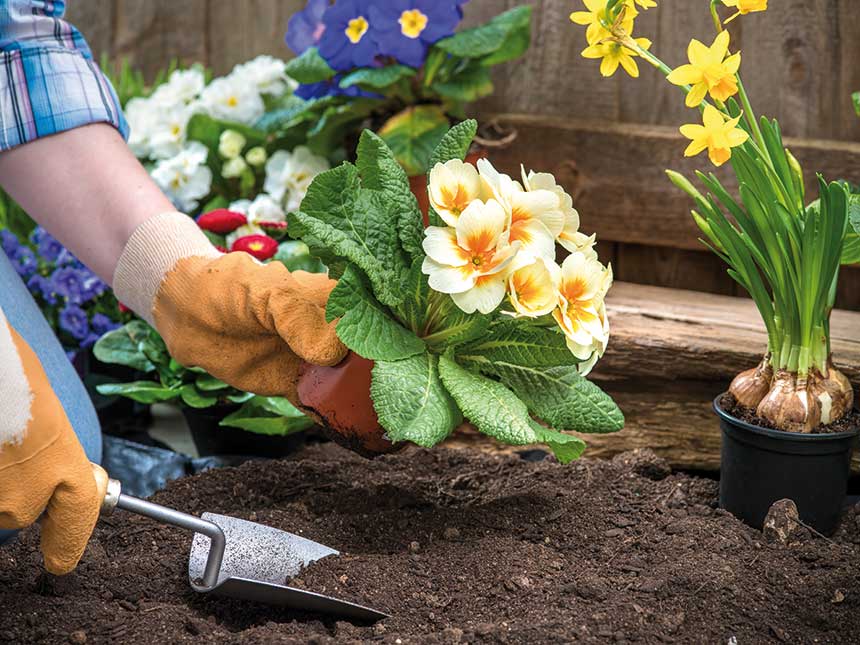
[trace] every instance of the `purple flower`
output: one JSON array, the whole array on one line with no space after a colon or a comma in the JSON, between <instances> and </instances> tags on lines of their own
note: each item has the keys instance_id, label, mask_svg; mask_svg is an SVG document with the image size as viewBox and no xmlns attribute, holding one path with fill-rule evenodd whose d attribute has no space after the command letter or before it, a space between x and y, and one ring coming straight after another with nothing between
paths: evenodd
<instances>
[{"instance_id":1,"label":"purple flower","mask_svg":"<svg viewBox=\"0 0 860 645\"><path fill-rule=\"evenodd\" d=\"M66 299L69 303L80 304L84 299L84 281L87 277L82 270L69 266L59 268L50 276L50 285L53 292Z\"/></svg>"},{"instance_id":2,"label":"purple flower","mask_svg":"<svg viewBox=\"0 0 860 645\"><path fill-rule=\"evenodd\" d=\"M77 340L84 340L89 334L89 327L86 312L75 304L69 304L59 312L59 324L60 328L68 333Z\"/></svg>"},{"instance_id":3,"label":"purple flower","mask_svg":"<svg viewBox=\"0 0 860 645\"><path fill-rule=\"evenodd\" d=\"M20 246L11 258L14 267L19 276L26 280L35 273L38 267L38 262L34 252L28 247Z\"/></svg>"},{"instance_id":4,"label":"purple flower","mask_svg":"<svg viewBox=\"0 0 860 645\"><path fill-rule=\"evenodd\" d=\"M370 11L371 19L374 25L374 37L377 41L381 54L394 57L399 62L412 67L420 67L424 62L429 46L441 39L453 34L456 27L462 17L461 0L390 0L374 5Z\"/></svg>"},{"instance_id":5,"label":"purple flower","mask_svg":"<svg viewBox=\"0 0 860 645\"><path fill-rule=\"evenodd\" d=\"M293 15L289 21L285 39L286 43L296 55L300 55L310 47L318 44L325 30L325 26L323 22L323 16L329 5L329 0L309 0L304 10Z\"/></svg>"},{"instance_id":6,"label":"purple flower","mask_svg":"<svg viewBox=\"0 0 860 645\"><path fill-rule=\"evenodd\" d=\"M9 231L4 229L5 230L0 230L0 245L5 253L10 259L14 256L20 245L18 238L14 234Z\"/></svg>"},{"instance_id":7,"label":"purple flower","mask_svg":"<svg viewBox=\"0 0 860 645\"><path fill-rule=\"evenodd\" d=\"M99 334L90 332L80 343L81 349L87 349L93 346L98 340L102 336Z\"/></svg>"},{"instance_id":8,"label":"purple flower","mask_svg":"<svg viewBox=\"0 0 860 645\"><path fill-rule=\"evenodd\" d=\"M109 288L103 281L85 266L80 269L80 274L82 278L82 287L81 296L83 302L87 302L100 296Z\"/></svg>"},{"instance_id":9,"label":"purple flower","mask_svg":"<svg viewBox=\"0 0 860 645\"><path fill-rule=\"evenodd\" d=\"M325 28L319 42L319 53L329 64L334 69L342 71L357 67L366 67L372 65L378 49L371 33L371 0L339 0L336 4L326 10L323 17Z\"/></svg>"},{"instance_id":10,"label":"purple flower","mask_svg":"<svg viewBox=\"0 0 860 645\"><path fill-rule=\"evenodd\" d=\"M61 243L52 236L43 228L39 226L31 233L30 238L31 242L36 246L39 256L48 262L56 262L65 249Z\"/></svg>"},{"instance_id":11,"label":"purple flower","mask_svg":"<svg viewBox=\"0 0 860 645\"><path fill-rule=\"evenodd\" d=\"M119 328L121 324L112 320L111 318L104 314L100 313L97 313L92 316L91 322L91 326L93 330L98 337L108 332Z\"/></svg>"},{"instance_id":12,"label":"purple flower","mask_svg":"<svg viewBox=\"0 0 860 645\"><path fill-rule=\"evenodd\" d=\"M39 295L49 304L53 305L57 303L57 297L53 289L51 281L39 274L34 274L27 282L27 287L31 294L35 295Z\"/></svg>"},{"instance_id":13,"label":"purple flower","mask_svg":"<svg viewBox=\"0 0 860 645\"><path fill-rule=\"evenodd\" d=\"M344 96L354 98L382 98L381 95L361 90L356 84L346 88L341 88L339 84L344 75L339 74L331 79L311 84L305 84L299 85L294 94L300 98L307 100L320 98L328 96Z\"/></svg>"}]
</instances>

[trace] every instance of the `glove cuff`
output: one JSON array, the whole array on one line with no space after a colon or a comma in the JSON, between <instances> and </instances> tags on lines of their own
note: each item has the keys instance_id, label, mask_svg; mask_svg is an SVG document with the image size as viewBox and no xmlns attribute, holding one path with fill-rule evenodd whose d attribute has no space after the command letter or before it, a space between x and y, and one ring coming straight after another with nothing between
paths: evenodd
<instances>
[{"instance_id":1,"label":"glove cuff","mask_svg":"<svg viewBox=\"0 0 860 645\"><path fill-rule=\"evenodd\" d=\"M167 212L153 217L138 226L127 242L116 267L113 279L113 289L118 299L150 324L154 325L153 309L155 298L164 279L180 260L190 257L214 258L222 255L212 244L191 217L179 212Z\"/></svg>"}]
</instances>

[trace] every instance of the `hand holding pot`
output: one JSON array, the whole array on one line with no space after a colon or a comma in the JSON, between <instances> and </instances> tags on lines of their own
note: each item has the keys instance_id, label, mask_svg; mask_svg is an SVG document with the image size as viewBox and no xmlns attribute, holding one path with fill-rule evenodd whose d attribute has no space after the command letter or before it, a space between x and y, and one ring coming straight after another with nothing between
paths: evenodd
<instances>
[{"instance_id":1,"label":"hand holding pot","mask_svg":"<svg viewBox=\"0 0 860 645\"><path fill-rule=\"evenodd\" d=\"M347 351L335 335L334 324L325 322L325 305L335 282L326 276L298 271L291 273L279 262L263 265L245 253L220 254L190 218L180 213L166 213L151 218L135 230L122 253L114 275L114 289L118 297L156 328L163 337L172 356L186 367L200 366L214 376L240 389L263 395L285 396L297 405L296 383L300 364L334 365L341 361Z\"/></svg>"},{"instance_id":2,"label":"hand holding pot","mask_svg":"<svg viewBox=\"0 0 860 645\"><path fill-rule=\"evenodd\" d=\"M16 331L9 326L0 311L0 381L3 385L3 399L0 403L0 529L18 529L28 526L41 517L41 545L46 569L53 574L63 575L74 569L83 553L97 520L104 490L93 477L93 470L78 440L37 356Z\"/></svg>"}]
</instances>

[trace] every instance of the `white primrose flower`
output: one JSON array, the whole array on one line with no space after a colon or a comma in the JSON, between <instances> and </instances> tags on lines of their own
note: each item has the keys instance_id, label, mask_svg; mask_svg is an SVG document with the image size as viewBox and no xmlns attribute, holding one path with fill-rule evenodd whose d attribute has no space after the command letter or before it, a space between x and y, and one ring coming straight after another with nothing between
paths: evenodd
<instances>
[{"instance_id":1,"label":"white primrose flower","mask_svg":"<svg viewBox=\"0 0 860 645\"><path fill-rule=\"evenodd\" d=\"M535 318L549 314L557 307L559 302L558 291L562 269L553 261L539 256L532 263L512 271L508 279L508 292L510 304L514 307L514 312L504 312L519 317Z\"/></svg>"},{"instance_id":2,"label":"white primrose flower","mask_svg":"<svg viewBox=\"0 0 860 645\"><path fill-rule=\"evenodd\" d=\"M286 62L282 60L268 55L260 55L248 62L236 65L230 75L244 82L252 84L260 94L279 96L288 90L292 91L299 85L285 73Z\"/></svg>"},{"instance_id":3,"label":"white primrose flower","mask_svg":"<svg viewBox=\"0 0 860 645\"><path fill-rule=\"evenodd\" d=\"M456 159L452 159L444 163L437 163L431 170L429 176L428 193L430 204L448 226L455 226L459 217L469 204L476 199L485 199L484 186L475 166Z\"/></svg>"},{"instance_id":4,"label":"white primrose flower","mask_svg":"<svg viewBox=\"0 0 860 645\"><path fill-rule=\"evenodd\" d=\"M574 252L565 259L562 265L558 291L558 307L552 314L566 337L568 347L575 356L583 361L588 361L596 350L604 351L608 339L608 322L603 305L606 294L612 283L612 267L605 267L596 259L579 252Z\"/></svg>"},{"instance_id":5,"label":"white primrose flower","mask_svg":"<svg viewBox=\"0 0 860 645\"><path fill-rule=\"evenodd\" d=\"M511 179L508 175L498 172L487 159L480 159L478 163L478 171L487 191L503 206L507 214L510 242L521 242L522 249L516 263L518 267L529 264L537 257L555 259L555 240L564 228L564 215L559 205L559 199L553 191L541 189L527 191L518 182Z\"/></svg>"},{"instance_id":6,"label":"white primrose flower","mask_svg":"<svg viewBox=\"0 0 860 645\"><path fill-rule=\"evenodd\" d=\"M264 103L256 87L234 77L228 76L213 80L209 85L204 88L197 103L197 107L214 118L246 124L253 124L262 116L265 110Z\"/></svg>"},{"instance_id":7,"label":"white primrose flower","mask_svg":"<svg viewBox=\"0 0 860 645\"><path fill-rule=\"evenodd\" d=\"M239 156L246 143L246 138L240 133L231 129L226 129L220 134L218 150L220 155L226 159L233 159Z\"/></svg>"},{"instance_id":8,"label":"white primrose flower","mask_svg":"<svg viewBox=\"0 0 860 645\"><path fill-rule=\"evenodd\" d=\"M150 158L150 139L156 127L157 116L156 111L152 109L149 99L137 97L129 100L125 107L124 112L129 128L128 144L134 155L140 159Z\"/></svg>"},{"instance_id":9,"label":"white primrose flower","mask_svg":"<svg viewBox=\"0 0 860 645\"><path fill-rule=\"evenodd\" d=\"M160 160L151 171L152 178L171 200L179 210L190 211L197 207L199 200L209 194L212 181L212 172L206 165L208 150L203 144L195 141L187 143L177 155L168 159Z\"/></svg>"},{"instance_id":10,"label":"white primrose flower","mask_svg":"<svg viewBox=\"0 0 860 645\"><path fill-rule=\"evenodd\" d=\"M521 243L509 244L506 228L507 216L502 206L492 199L485 202L474 200L459 216L456 227L427 227L423 247L426 254L421 270L429 276L429 286L436 291L451 294L453 300L460 309L467 313L478 311L486 314L495 310L505 297L507 273Z\"/></svg>"},{"instance_id":11,"label":"white primrose flower","mask_svg":"<svg viewBox=\"0 0 860 645\"><path fill-rule=\"evenodd\" d=\"M194 67L184 70L177 70L173 71L167 81L156 88L151 97L155 103L176 104L189 104L198 98L205 85L205 78L202 70L198 67Z\"/></svg>"},{"instance_id":12,"label":"white primrose flower","mask_svg":"<svg viewBox=\"0 0 860 645\"><path fill-rule=\"evenodd\" d=\"M228 209L245 215L249 224L256 224L262 222L283 222L286 218L286 214L279 204L270 196L266 194L259 194L253 201L246 199L238 200L229 204Z\"/></svg>"},{"instance_id":13,"label":"white primrose flower","mask_svg":"<svg viewBox=\"0 0 860 645\"><path fill-rule=\"evenodd\" d=\"M328 162L324 157L316 155L305 146L298 146L291 153L283 150L276 151L266 163L263 190L284 206L289 213L298 209L310 185L315 176L331 168Z\"/></svg>"},{"instance_id":14,"label":"white primrose flower","mask_svg":"<svg viewBox=\"0 0 860 645\"><path fill-rule=\"evenodd\" d=\"M150 102L150 107L155 118L149 137L149 156L155 159L166 159L179 154L186 140L187 125L193 112L186 104L154 105Z\"/></svg>"}]
</instances>

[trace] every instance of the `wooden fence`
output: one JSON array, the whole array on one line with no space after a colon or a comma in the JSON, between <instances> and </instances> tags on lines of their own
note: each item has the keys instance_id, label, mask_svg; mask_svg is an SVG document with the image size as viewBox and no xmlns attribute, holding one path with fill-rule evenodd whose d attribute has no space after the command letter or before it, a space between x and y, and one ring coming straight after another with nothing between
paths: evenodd
<instances>
[{"instance_id":1,"label":"wooden fence","mask_svg":"<svg viewBox=\"0 0 860 645\"><path fill-rule=\"evenodd\" d=\"M598 232L603 257L612 261L619 280L727 294L739 293L718 260L701 249L689 212L691 204L663 175L664 167L688 171L709 167L704 157L685 161L678 124L696 119L696 114L684 108L681 95L645 64L637 81L620 72L610 79L600 77L596 63L578 55L585 45L583 30L566 19L579 0L530 0L535 9L532 47L525 59L496 70L497 93L475 107L481 119L496 118L517 128L519 135L513 147L492 157L513 173L523 161L527 167L552 171L573 192L586 230ZM860 122L851 105L850 93L860 89L860 10L857 0L775 0L767 13L748 16L732 23L733 46L742 49L744 78L759 112L779 118L790 147L813 179L815 172L860 183ZM305 4L299 0L70 0L69 17L85 33L95 52L128 57L150 76L172 58L204 62L220 73L259 53L289 56L282 39L289 16ZM686 46L691 36L707 42L713 38L706 0L664 0L637 19L637 34L653 40L653 50L674 66L685 61ZM523 0L473 0L465 6L467 24L479 22ZM860 310L860 267L844 269L838 305Z\"/></svg>"}]
</instances>

